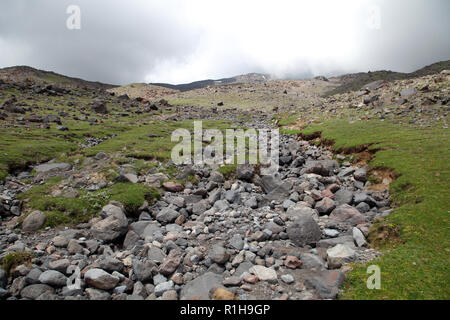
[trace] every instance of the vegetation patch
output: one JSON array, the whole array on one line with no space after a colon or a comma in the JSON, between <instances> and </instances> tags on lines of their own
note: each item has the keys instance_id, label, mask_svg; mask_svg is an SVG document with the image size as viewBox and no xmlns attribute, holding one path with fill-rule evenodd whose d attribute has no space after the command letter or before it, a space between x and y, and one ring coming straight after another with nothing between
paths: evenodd
<instances>
[{"instance_id":1,"label":"vegetation patch","mask_svg":"<svg viewBox=\"0 0 450 320\"><path fill-rule=\"evenodd\" d=\"M359 121L351 123L343 120L335 120L307 127L302 131L302 135L311 135L320 132L322 137L335 142L333 149L340 150L360 146L369 145L380 150L368 164L372 167L391 168L399 178L390 185L391 202L395 209L391 214L380 222L373 225L370 238L373 244L381 248L386 253L370 263L381 267L382 290L368 290L366 286L367 275L365 266L357 265L349 275L345 285L345 290L341 298L346 299L450 299L450 270L448 257L450 252L450 226L448 213L450 194L450 154L448 130L439 128L416 128L411 126L394 124L387 121Z\"/></svg>"},{"instance_id":2,"label":"vegetation patch","mask_svg":"<svg viewBox=\"0 0 450 320\"><path fill-rule=\"evenodd\" d=\"M22 251L24 252L16 252L10 253L5 256L2 261L2 267L6 272L9 276L14 269L15 268L20 265L24 264L30 266L31 266L31 262L34 257L34 254L30 252L26 252Z\"/></svg>"},{"instance_id":3,"label":"vegetation patch","mask_svg":"<svg viewBox=\"0 0 450 320\"><path fill-rule=\"evenodd\" d=\"M160 194L158 190L152 187L146 186L141 184L125 183L116 183L107 189L106 193L107 192L109 200L114 200L119 202L123 204L126 211L130 213L133 213L137 211L139 207L143 205L146 200L151 204L156 200L160 198Z\"/></svg>"}]
</instances>

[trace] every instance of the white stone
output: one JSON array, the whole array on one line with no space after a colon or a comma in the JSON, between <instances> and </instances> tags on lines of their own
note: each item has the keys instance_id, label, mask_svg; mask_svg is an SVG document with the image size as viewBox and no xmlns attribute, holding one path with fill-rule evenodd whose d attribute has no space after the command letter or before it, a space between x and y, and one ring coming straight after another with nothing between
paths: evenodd
<instances>
[{"instance_id":1,"label":"white stone","mask_svg":"<svg viewBox=\"0 0 450 320\"><path fill-rule=\"evenodd\" d=\"M339 244L329 249L328 248L327 253L328 257L327 258L329 268L339 268L345 263L353 261L355 257L355 251L347 245Z\"/></svg>"},{"instance_id":2,"label":"white stone","mask_svg":"<svg viewBox=\"0 0 450 320\"><path fill-rule=\"evenodd\" d=\"M353 238L358 247L361 247L366 245L367 243L365 237L361 231L356 227L354 227L352 231L353 233Z\"/></svg>"},{"instance_id":3,"label":"white stone","mask_svg":"<svg viewBox=\"0 0 450 320\"><path fill-rule=\"evenodd\" d=\"M256 266L251 267L249 271L253 274L257 276L261 281L266 281L273 282L277 280L277 274L275 270L273 269L258 265L254 265Z\"/></svg>"}]
</instances>

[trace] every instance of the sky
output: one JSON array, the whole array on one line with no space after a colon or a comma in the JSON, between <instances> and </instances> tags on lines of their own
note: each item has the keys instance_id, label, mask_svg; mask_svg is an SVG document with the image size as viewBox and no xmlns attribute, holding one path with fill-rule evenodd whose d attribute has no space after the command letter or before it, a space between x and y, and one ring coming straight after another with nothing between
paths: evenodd
<instances>
[{"instance_id":1,"label":"sky","mask_svg":"<svg viewBox=\"0 0 450 320\"><path fill-rule=\"evenodd\" d=\"M0 5L0 67L26 65L83 79L114 84L124 84L138 82L163 82L177 84L206 79L216 79L254 72L266 73L278 78L304 78L321 75L329 76L355 72L382 70L410 72L435 62L450 59L450 0L273 0L94 0L1 0ZM79 8L80 16L70 10L71 6Z\"/></svg>"}]
</instances>

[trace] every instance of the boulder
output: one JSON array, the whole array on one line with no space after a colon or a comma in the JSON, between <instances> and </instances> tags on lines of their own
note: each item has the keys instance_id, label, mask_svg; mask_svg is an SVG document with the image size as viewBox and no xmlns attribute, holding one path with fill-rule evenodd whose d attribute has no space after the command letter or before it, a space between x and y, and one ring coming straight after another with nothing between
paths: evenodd
<instances>
[{"instance_id":1,"label":"boulder","mask_svg":"<svg viewBox=\"0 0 450 320\"><path fill-rule=\"evenodd\" d=\"M318 212L320 214L328 214L334 210L336 206L334 201L327 197L325 197L320 201L316 203L315 208Z\"/></svg>"},{"instance_id":2,"label":"boulder","mask_svg":"<svg viewBox=\"0 0 450 320\"><path fill-rule=\"evenodd\" d=\"M325 270L316 276L306 279L305 285L315 290L319 297L323 299L334 299L338 296L339 289L342 285L345 279L344 273L338 270Z\"/></svg>"},{"instance_id":3,"label":"boulder","mask_svg":"<svg viewBox=\"0 0 450 320\"><path fill-rule=\"evenodd\" d=\"M40 296L45 293L52 293L52 295L55 291L51 286L44 284L33 284L22 289L20 293L21 297L24 298L28 299L35 300Z\"/></svg>"},{"instance_id":4,"label":"boulder","mask_svg":"<svg viewBox=\"0 0 450 320\"><path fill-rule=\"evenodd\" d=\"M287 227L287 232L289 239L297 245L302 246L310 244L314 244L321 239L322 233L319 226L315 220L311 217L307 216L302 216L296 220Z\"/></svg>"},{"instance_id":5,"label":"boulder","mask_svg":"<svg viewBox=\"0 0 450 320\"><path fill-rule=\"evenodd\" d=\"M101 217L105 217L104 219L99 221L92 225L91 232L95 238L103 241L110 242L115 240L124 235L127 231L128 227L128 223L127 218L123 211L120 207L113 205L109 204L102 209Z\"/></svg>"},{"instance_id":6,"label":"boulder","mask_svg":"<svg viewBox=\"0 0 450 320\"><path fill-rule=\"evenodd\" d=\"M329 217L332 221L333 220L340 222L344 222L353 225L357 225L366 222L366 217L361 214L357 209L349 205L345 204L339 206L333 210Z\"/></svg>"},{"instance_id":7,"label":"boulder","mask_svg":"<svg viewBox=\"0 0 450 320\"><path fill-rule=\"evenodd\" d=\"M327 250L327 260L329 268L339 268L344 264L350 262L354 260L356 254L354 250L348 246L343 244L339 244L334 247Z\"/></svg>"},{"instance_id":8,"label":"boulder","mask_svg":"<svg viewBox=\"0 0 450 320\"><path fill-rule=\"evenodd\" d=\"M366 245L367 243L364 235L361 231L361 230L356 227L355 226L352 230L352 232L353 238L358 247L362 247Z\"/></svg>"},{"instance_id":9,"label":"boulder","mask_svg":"<svg viewBox=\"0 0 450 320\"><path fill-rule=\"evenodd\" d=\"M46 220L46 216L43 212L39 211L34 211L26 217L22 223L22 231L27 232L31 232L39 230L44 224Z\"/></svg>"},{"instance_id":10,"label":"boulder","mask_svg":"<svg viewBox=\"0 0 450 320\"><path fill-rule=\"evenodd\" d=\"M237 178L240 180L248 182L251 182L253 178L254 174L254 170L253 166L249 165L238 165L237 168Z\"/></svg>"},{"instance_id":11,"label":"boulder","mask_svg":"<svg viewBox=\"0 0 450 320\"><path fill-rule=\"evenodd\" d=\"M49 270L44 272L39 276L39 280L41 283L49 285L53 287L62 287L68 284L67 283L68 278L63 274L57 271L53 270Z\"/></svg>"},{"instance_id":12,"label":"boulder","mask_svg":"<svg viewBox=\"0 0 450 320\"><path fill-rule=\"evenodd\" d=\"M166 191L173 192L173 193L180 192L184 190L184 186L182 184L175 182L170 181L168 182L163 183L163 187Z\"/></svg>"},{"instance_id":13,"label":"boulder","mask_svg":"<svg viewBox=\"0 0 450 320\"><path fill-rule=\"evenodd\" d=\"M84 278L87 284L92 287L103 290L110 290L114 288L118 283L120 279L119 278L112 275L101 269L95 268L89 270L85 273Z\"/></svg>"},{"instance_id":14,"label":"boulder","mask_svg":"<svg viewBox=\"0 0 450 320\"><path fill-rule=\"evenodd\" d=\"M163 223L171 223L175 221L180 215L180 213L168 207L167 207L165 208L164 208L157 214L156 219L158 222Z\"/></svg>"},{"instance_id":15,"label":"boulder","mask_svg":"<svg viewBox=\"0 0 450 320\"><path fill-rule=\"evenodd\" d=\"M208 300L210 291L215 287L221 285L223 278L223 276L212 272L208 272L190 281L181 289L180 296L180 300Z\"/></svg>"},{"instance_id":16,"label":"boulder","mask_svg":"<svg viewBox=\"0 0 450 320\"><path fill-rule=\"evenodd\" d=\"M225 248L221 245L213 245L209 252L209 256L211 259L213 261L218 264L224 264L229 260L230 256L227 252Z\"/></svg>"}]
</instances>

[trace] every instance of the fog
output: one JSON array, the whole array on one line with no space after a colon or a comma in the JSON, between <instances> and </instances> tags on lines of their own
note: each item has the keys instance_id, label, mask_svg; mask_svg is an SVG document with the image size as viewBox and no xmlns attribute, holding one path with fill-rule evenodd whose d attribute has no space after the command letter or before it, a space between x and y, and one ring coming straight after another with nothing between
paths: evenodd
<instances>
[{"instance_id":1,"label":"fog","mask_svg":"<svg viewBox=\"0 0 450 320\"><path fill-rule=\"evenodd\" d=\"M344 73L384 69L405 72L410 72L434 62L450 59L450 18L450 0L375 0L371 1L351 0L338 1L328 0L305 1L231 0L224 1L206 0L117 1L95 0L35 0L1 0L0 5L0 67L26 65L84 79L116 84L139 82L167 82L176 84L205 79L214 79L252 72L268 73L276 77L302 78L320 75L330 76ZM71 4L80 7L80 29L67 29L67 19L71 16L66 11Z\"/></svg>"}]
</instances>

